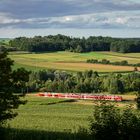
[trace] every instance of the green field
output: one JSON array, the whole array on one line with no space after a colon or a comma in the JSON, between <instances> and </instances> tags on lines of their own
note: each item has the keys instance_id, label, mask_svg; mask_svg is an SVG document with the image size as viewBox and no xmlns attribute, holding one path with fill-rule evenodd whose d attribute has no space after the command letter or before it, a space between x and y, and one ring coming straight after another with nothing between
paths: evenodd
<instances>
[{"instance_id":1,"label":"green field","mask_svg":"<svg viewBox=\"0 0 140 140\"><path fill-rule=\"evenodd\" d=\"M91 69L96 71L103 72L109 72L128 71L133 71L134 68L130 66L117 66L98 64L92 64L86 63L86 60L89 59L96 59L100 60L105 59L112 61L110 62L126 60L131 64L140 63L140 53L135 53L124 54L109 52L96 52L82 53L62 52L55 52L53 53L39 53L35 54L31 53L12 53L9 55L15 62L15 67L22 66L32 70L32 69L36 70L41 69L55 69L71 71L83 71Z\"/></svg>"},{"instance_id":2,"label":"green field","mask_svg":"<svg viewBox=\"0 0 140 140\"><path fill-rule=\"evenodd\" d=\"M67 131L75 132L76 131L81 127L88 128L89 120L87 119L92 116L93 106L97 101L85 100L64 99L39 97L34 95L27 95L25 99L28 100L27 104L25 105L21 105L19 109L17 110L19 114L16 118L9 122L11 127L13 128L20 129L25 129L30 130L34 129L35 130L56 131L60 132ZM129 100L132 102L122 102L115 103L116 105L123 106L130 104L135 105L132 101L132 98L134 102L135 95L123 95L123 99L130 101Z\"/></svg>"},{"instance_id":3,"label":"green field","mask_svg":"<svg viewBox=\"0 0 140 140\"><path fill-rule=\"evenodd\" d=\"M80 128L84 128L88 130L90 121L89 122L89 118L93 115L92 114L94 107L94 106L97 102L98 101L84 100L60 99L39 97L32 95L28 95L24 98L28 101L26 105L21 105L16 111L18 112L18 116L12 120L8 122L10 126L10 128L8 131L7 135L8 139L13 140L17 139L17 138L21 140L31 140L36 139L40 140L45 139L55 139L53 140L60 139L70 139L68 140L80 138L78 139L81 140L80 136L84 139L85 139L82 135L86 133L80 133L78 132L83 130ZM127 100L132 100L118 103L114 103L118 106L121 107L125 106L129 104L135 105L134 100L132 101L135 97L134 95L124 95L123 98Z\"/></svg>"},{"instance_id":4,"label":"green field","mask_svg":"<svg viewBox=\"0 0 140 140\"><path fill-rule=\"evenodd\" d=\"M65 130L72 131L76 131L80 126L85 127L87 128L88 124L88 117L91 115L92 111L92 106L86 106L72 103L72 100L58 99L51 99L42 97L38 97L29 96L29 97L25 98L29 100L27 104L19 107L18 111L19 115L14 120L10 122L10 126L13 128L26 129L33 130L31 129L37 130L60 131L67 131Z\"/></svg>"},{"instance_id":5,"label":"green field","mask_svg":"<svg viewBox=\"0 0 140 140\"><path fill-rule=\"evenodd\" d=\"M45 136L48 131L52 136L54 135L50 133L55 133L56 137L57 135L62 133L64 139L64 137L65 133L69 133L72 134L78 132L80 127L88 128L89 124L89 117L92 115L93 107L94 106L88 105L75 104L74 100L66 99L58 99L39 97L28 95L27 94L26 98L29 102L25 105L21 105L19 109L17 110L19 115L14 119L8 122L10 125L11 130L15 131L13 133L15 134L11 134L12 136L16 135L17 138L18 132L21 138L22 136L21 132L25 134L23 135L27 135L27 138L22 138L25 139L29 139L29 136L40 135L42 136L42 134L37 134L40 132L45 132Z\"/></svg>"},{"instance_id":6,"label":"green field","mask_svg":"<svg viewBox=\"0 0 140 140\"><path fill-rule=\"evenodd\" d=\"M87 106L75 104L70 100L60 99L50 99L42 97L27 97L28 101L29 100L27 104L24 106L20 106L20 108L18 110L19 115L12 121L11 120L10 124L12 128L27 129L32 130L32 129L36 130L55 131L74 131L78 130L78 127L88 127L88 118L92 113L92 106Z\"/></svg>"}]
</instances>

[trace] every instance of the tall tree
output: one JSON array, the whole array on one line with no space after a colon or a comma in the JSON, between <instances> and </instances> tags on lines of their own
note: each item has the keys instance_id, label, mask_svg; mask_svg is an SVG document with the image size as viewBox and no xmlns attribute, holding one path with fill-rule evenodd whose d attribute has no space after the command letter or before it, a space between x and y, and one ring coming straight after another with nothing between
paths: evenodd
<instances>
[{"instance_id":1,"label":"tall tree","mask_svg":"<svg viewBox=\"0 0 140 140\"><path fill-rule=\"evenodd\" d=\"M17 107L21 104L22 104L26 103L20 99L20 95L22 94L14 94L15 88L16 87L20 86L20 89L23 86L25 86L25 82L27 82L29 78L29 72L22 68L15 71L12 70L13 61L9 58L7 57L7 53L5 52L0 52L0 123L4 123L7 119L10 119L16 116L18 114L13 111L13 109L19 108Z\"/></svg>"}]
</instances>

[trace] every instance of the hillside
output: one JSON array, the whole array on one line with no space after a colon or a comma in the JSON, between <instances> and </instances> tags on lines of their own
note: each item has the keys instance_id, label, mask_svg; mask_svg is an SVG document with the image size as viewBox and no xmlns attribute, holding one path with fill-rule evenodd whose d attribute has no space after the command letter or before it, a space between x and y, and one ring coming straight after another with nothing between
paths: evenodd
<instances>
[{"instance_id":1,"label":"hillside","mask_svg":"<svg viewBox=\"0 0 140 140\"><path fill-rule=\"evenodd\" d=\"M98 64L90 64L86 63L86 60L89 59L99 59L97 60L107 59L113 62L117 60L118 61L126 60L131 64L140 63L140 53L136 53L134 54L132 53L124 54L112 52L98 52L80 53L76 53L68 52L62 51L64 52L45 53L12 53L9 55L15 62L15 67L22 66L27 68L31 70L46 69L54 69L72 71L83 71L92 69L92 70L100 72L114 72L123 71L121 72L129 71L133 71L134 69L134 67L130 66L117 66Z\"/></svg>"}]
</instances>

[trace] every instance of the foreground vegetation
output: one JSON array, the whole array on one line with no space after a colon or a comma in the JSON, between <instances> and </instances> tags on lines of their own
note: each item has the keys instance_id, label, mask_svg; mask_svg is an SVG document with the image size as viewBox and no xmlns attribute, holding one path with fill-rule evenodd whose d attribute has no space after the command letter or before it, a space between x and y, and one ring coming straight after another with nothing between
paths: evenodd
<instances>
[{"instance_id":1,"label":"foreground vegetation","mask_svg":"<svg viewBox=\"0 0 140 140\"><path fill-rule=\"evenodd\" d=\"M106 139L111 140L139 140L140 134L140 113L138 109L136 112L132 111L133 108L129 107L127 107L121 110L116 107L112 104L111 104L104 102L95 106L93 113L93 116L91 120L91 129L90 127L92 138L96 140L102 140Z\"/></svg>"},{"instance_id":2,"label":"foreground vegetation","mask_svg":"<svg viewBox=\"0 0 140 140\"><path fill-rule=\"evenodd\" d=\"M83 127L87 128L88 126L88 117L91 115L93 107L91 105L87 106L76 104L75 105L75 100L65 99L57 99L51 98L37 97L33 95L29 95L25 98L29 101L28 102L26 105L20 106L20 108L18 110L19 115L13 120L9 122L11 127L13 128L20 129L26 129L30 130L34 129L35 130L54 131L59 132L68 131L72 132L77 131L80 126Z\"/></svg>"},{"instance_id":3,"label":"foreground vegetation","mask_svg":"<svg viewBox=\"0 0 140 140\"><path fill-rule=\"evenodd\" d=\"M13 120L7 122L11 126L9 127L4 130L3 135L5 132L7 140L13 140L17 139L24 140L40 140L44 139L49 140L54 140L59 139L66 140L64 139L73 140L90 139L90 140L95 138L98 137L98 140L104 136L104 137L108 136L109 133L113 134L109 136L114 136L115 134L116 133L111 133L112 130L108 129L104 130L102 126L104 126L101 124L105 124L106 128L108 123L113 120L110 119L109 118L107 122L107 117L111 117L114 116L117 118L117 112L112 112L117 108L113 108L109 111L109 107L101 106L98 104L99 107L95 106L98 102L96 101L84 101L87 103L83 104L80 104L82 103L75 100L61 99L50 98L38 97L34 95L28 95L24 98L28 101L26 105L22 105L17 111L19 115ZM102 121L105 123L100 123L99 124L101 118L97 118L97 117L102 111L102 115L106 115ZM128 121L125 120L121 123L123 124L124 122L125 130L127 130L126 123L128 127L129 125ZM125 108L128 104L131 104L128 102L124 102L124 106L122 107L121 105L121 109ZM97 122L94 122L93 110L95 111L94 114L96 113L96 118ZM94 129L100 130L98 129L103 130L105 131L96 131L96 135ZM127 134L128 140L133 137L128 135ZM113 103L118 106L119 106L120 103ZM126 116L124 116L124 120L127 117L130 122L130 119ZM96 124L96 127L91 127ZM111 129L113 126L111 122ZM97 128L98 125L102 125L101 126ZM118 136L113 139L117 139L119 135ZM110 111L111 113L112 115L110 116ZM92 103L93 104L88 104L88 103ZM133 101L133 105L135 104ZM107 115L108 112L109 115ZM132 130L132 128L129 129ZM137 129L136 127L135 130Z\"/></svg>"},{"instance_id":4,"label":"foreground vegetation","mask_svg":"<svg viewBox=\"0 0 140 140\"><path fill-rule=\"evenodd\" d=\"M7 53L5 52L0 52L0 126L8 119L14 118L17 114L12 110L18 108L19 105L25 103L24 101L20 100L20 95L23 96L23 94L14 94L16 88L18 88L22 89L25 85L26 81L27 83L29 79L29 74L31 73L27 71L23 68L18 69L16 70L12 70L13 61L7 57Z\"/></svg>"},{"instance_id":5,"label":"foreground vegetation","mask_svg":"<svg viewBox=\"0 0 140 140\"><path fill-rule=\"evenodd\" d=\"M52 99L40 97L33 96L29 95L24 98L28 100L28 102L26 105L22 106L17 110L18 114L18 115L15 119L8 122L10 126L10 128L5 129L6 137L9 140L13 140L17 139L24 140L34 140L32 139L38 140L45 139L50 140L63 139L63 140L67 139L71 140L72 139L79 139L83 137L84 140L87 136L87 135L83 133L78 134L81 127L82 128L88 129L89 123L88 119L90 115L91 117L93 106L89 105L83 105L75 104L74 100L56 99Z\"/></svg>"}]
</instances>

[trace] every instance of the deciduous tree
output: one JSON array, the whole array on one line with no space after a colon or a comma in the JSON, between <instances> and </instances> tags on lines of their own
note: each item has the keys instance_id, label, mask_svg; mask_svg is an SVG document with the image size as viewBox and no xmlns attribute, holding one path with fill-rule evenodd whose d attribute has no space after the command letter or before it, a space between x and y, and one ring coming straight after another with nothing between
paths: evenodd
<instances>
[{"instance_id":1,"label":"deciduous tree","mask_svg":"<svg viewBox=\"0 0 140 140\"><path fill-rule=\"evenodd\" d=\"M18 114L12 110L18 108L19 104L24 104L26 102L20 99L20 95L23 95L21 94L15 94L15 88L21 88L25 86L25 82L27 82L29 78L29 72L22 68L18 69L14 71L12 69L13 61L9 58L7 57L7 53L5 52L0 52L0 123L4 123L7 119L10 119L16 116Z\"/></svg>"}]
</instances>

